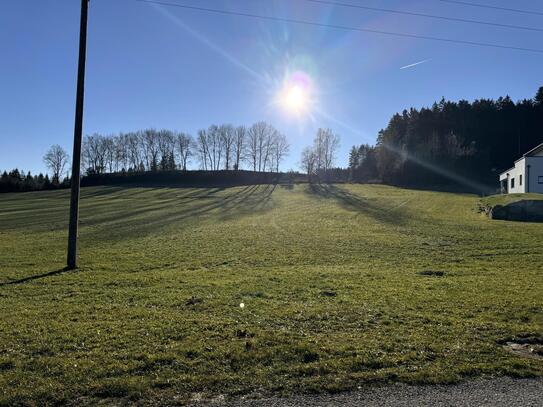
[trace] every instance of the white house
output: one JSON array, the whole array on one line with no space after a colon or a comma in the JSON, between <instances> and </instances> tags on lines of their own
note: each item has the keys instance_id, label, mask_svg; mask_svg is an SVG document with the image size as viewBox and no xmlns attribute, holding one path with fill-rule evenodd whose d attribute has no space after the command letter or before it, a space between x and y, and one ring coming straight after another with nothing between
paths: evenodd
<instances>
[{"instance_id":1,"label":"white house","mask_svg":"<svg viewBox=\"0 0 543 407\"><path fill-rule=\"evenodd\" d=\"M500 174L499 178L502 192L505 193L543 193L543 143L524 154L521 158L515 161L515 166Z\"/></svg>"}]
</instances>

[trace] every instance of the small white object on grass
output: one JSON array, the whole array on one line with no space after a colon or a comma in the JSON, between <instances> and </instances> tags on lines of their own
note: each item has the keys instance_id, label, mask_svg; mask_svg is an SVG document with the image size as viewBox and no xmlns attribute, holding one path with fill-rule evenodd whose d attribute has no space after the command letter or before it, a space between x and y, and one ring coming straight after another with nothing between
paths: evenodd
<instances>
[{"instance_id":1,"label":"small white object on grass","mask_svg":"<svg viewBox=\"0 0 543 407\"><path fill-rule=\"evenodd\" d=\"M241 302L239 306L241 306L239 307L243 309L245 306L246 305L242 302L242 304Z\"/></svg>"}]
</instances>

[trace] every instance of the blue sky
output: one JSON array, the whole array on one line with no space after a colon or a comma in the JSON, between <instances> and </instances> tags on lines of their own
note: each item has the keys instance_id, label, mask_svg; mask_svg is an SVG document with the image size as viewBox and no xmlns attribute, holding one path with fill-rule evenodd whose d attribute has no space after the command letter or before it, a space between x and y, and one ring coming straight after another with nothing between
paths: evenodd
<instances>
[{"instance_id":1,"label":"blue sky","mask_svg":"<svg viewBox=\"0 0 543 407\"><path fill-rule=\"evenodd\" d=\"M533 97L538 87L543 85L543 54L485 48L265 21L152 5L131 0L91 0L84 128L86 134L97 132L107 134L152 127L182 130L194 134L199 129L214 123L250 124L265 119L288 136L292 151L282 169L296 168L302 148L310 143L318 127L330 127L342 136L338 165L345 165L348 151L353 144L374 143L378 130L386 126L391 115L406 108L427 106L443 97L454 100L497 97L508 93L514 100ZM71 153L73 129L80 2L76 0L1 0L0 5L0 169L22 168L34 172L45 170L41 157L51 144L60 144ZM515 30L352 9L294 0L167 0L184 4L381 30L543 49L543 32ZM449 4L436 0L342 0L356 4L543 28L543 16L529 15ZM309 75L314 86L315 106L306 115L294 115L272 103L286 72L302 71ZM543 11L540 1L516 0L515 8ZM484 4L511 6L508 0L472 0ZM400 68L425 60L426 62L404 69Z\"/></svg>"}]
</instances>

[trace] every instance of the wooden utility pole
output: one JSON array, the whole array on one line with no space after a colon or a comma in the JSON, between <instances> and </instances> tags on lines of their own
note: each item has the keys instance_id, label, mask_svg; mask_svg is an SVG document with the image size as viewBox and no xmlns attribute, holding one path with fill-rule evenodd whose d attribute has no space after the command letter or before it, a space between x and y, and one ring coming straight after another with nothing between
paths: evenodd
<instances>
[{"instance_id":1,"label":"wooden utility pole","mask_svg":"<svg viewBox=\"0 0 543 407\"><path fill-rule=\"evenodd\" d=\"M76 104L74 135L71 186L70 212L68 246L67 263L67 269L75 269L77 266L77 246L78 228L79 206L80 184L81 151L83 122L84 90L86 57L87 29L88 12L89 0L81 0L81 7L80 36L77 85Z\"/></svg>"}]
</instances>

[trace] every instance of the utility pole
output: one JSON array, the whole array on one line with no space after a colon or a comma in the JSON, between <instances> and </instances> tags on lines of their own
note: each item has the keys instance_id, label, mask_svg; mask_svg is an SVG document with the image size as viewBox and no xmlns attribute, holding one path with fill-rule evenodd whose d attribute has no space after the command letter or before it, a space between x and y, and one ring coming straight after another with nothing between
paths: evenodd
<instances>
[{"instance_id":1,"label":"utility pole","mask_svg":"<svg viewBox=\"0 0 543 407\"><path fill-rule=\"evenodd\" d=\"M87 29L88 12L89 0L81 0L81 11L80 32L79 53L76 104L74 134L71 186L70 211L68 244L67 265L68 270L77 268L77 246L78 228L79 206L80 184L81 151L83 122L84 90L86 57Z\"/></svg>"}]
</instances>

